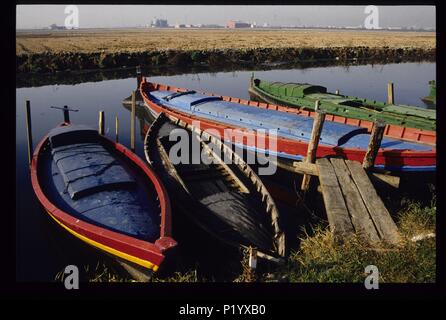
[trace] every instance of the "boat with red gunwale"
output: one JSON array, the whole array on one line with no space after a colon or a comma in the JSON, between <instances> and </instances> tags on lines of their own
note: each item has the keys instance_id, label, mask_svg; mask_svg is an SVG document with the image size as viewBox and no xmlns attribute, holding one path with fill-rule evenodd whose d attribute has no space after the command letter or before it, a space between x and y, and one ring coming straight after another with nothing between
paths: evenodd
<instances>
[{"instance_id":1,"label":"boat with red gunwale","mask_svg":"<svg viewBox=\"0 0 446 320\"><path fill-rule=\"evenodd\" d=\"M153 170L135 154L124 146L101 135L95 130L85 126L63 123L48 133L35 148L31 164L31 180L34 191L39 201L51 218L64 229L86 243L116 258L125 269L142 280L147 280L153 271L157 271L177 244L171 234L171 209L169 197L164 187Z\"/></svg>"},{"instance_id":2,"label":"boat with red gunwale","mask_svg":"<svg viewBox=\"0 0 446 320\"><path fill-rule=\"evenodd\" d=\"M140 87L140 92L146 106L154 116L162 112L167 115L171 115L190 124L194 121L200 121L201 129L206 130L211 129L216 130L226 140L258 153L275 154L280 159L301 161L306 154L311 133L313 118L316 112L242 99L151 82L143 78ZM384 136L375 161L375 168L383 169L396 172L427 171L436 171L436 131L408 128L387 124L384 131ZM316 154L317 158L329 156L341 156L347 159L362 162L367 149L371 131L375 123L365 120L353 119L340 116L327 115ZM269 130L273 129L277 130L277 150L267 149L274 144L269 134L261 129ZM225 136L225 129L234 129L232 136ZM262 145L258 144L259 138L264 138Z\"/></svg>"}]
</instances>

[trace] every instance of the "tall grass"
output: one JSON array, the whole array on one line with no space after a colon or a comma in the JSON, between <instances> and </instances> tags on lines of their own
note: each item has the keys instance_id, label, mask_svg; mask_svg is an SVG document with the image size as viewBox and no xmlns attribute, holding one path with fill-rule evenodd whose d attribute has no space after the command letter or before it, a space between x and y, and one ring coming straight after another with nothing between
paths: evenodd
<instances>
[{"instance_id":1,"label":"tall grass","mask_svg":"<svg viewBox=\"0 0 446 320\"><path fill-rule=\"evenodd\" d=\"M397 247L392 247L383 245L378 248L371 248L356 237L352 237L341 243L336 243L333 239L332 233L325 229L316 227L313 236L306 236L302 238L299 250L291 254L285 267L278 270L275 278L279 278L283 281L296 282L363 282L366 276L364 270L367 265L374 265L378 267L381 282L398 283L431 283L436 281L436 247L435 238L422 237L435 232L436 201L434 197L430 206L422 207L416 203L411 203L399 213L398 222L399 229L403 237L401 245ZM421 236L419 241L413 241L413 236Z\"/></svg>"}]
</instances>

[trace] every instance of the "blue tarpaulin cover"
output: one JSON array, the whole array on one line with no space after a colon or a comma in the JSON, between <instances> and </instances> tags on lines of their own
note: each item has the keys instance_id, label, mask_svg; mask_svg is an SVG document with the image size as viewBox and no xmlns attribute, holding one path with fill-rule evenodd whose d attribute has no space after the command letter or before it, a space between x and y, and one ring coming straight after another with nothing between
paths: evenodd
<instances>
[{"instance_id":1,"label":"blue tarpaulin cover","mask_svg":"<svg viewBox=\"0 0 446 320\"><path fill-rule=\"evenodd\" d=\"M70 125L56 128L49 133L49 138L52 148L46 165L46 184L45 188L59 208L75 216L101 226L145 240L154 241L159 237L160 212L156 191L140 182L128 164L111 152L101 144L97 131L87 127Z\"/></svg>"}]
</instances>

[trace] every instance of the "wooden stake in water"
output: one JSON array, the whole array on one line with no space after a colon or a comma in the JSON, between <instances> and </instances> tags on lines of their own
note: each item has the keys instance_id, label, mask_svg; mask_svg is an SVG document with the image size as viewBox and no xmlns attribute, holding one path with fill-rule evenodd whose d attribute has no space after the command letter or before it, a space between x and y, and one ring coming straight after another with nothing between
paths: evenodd
<instances>
[{"instance_id":1,"label":"wooden stake in water","mask_svg":"<svg viewBox=\"0 0 446 320\"><path fill-rule=\"evenodd\" d=\"M102 111L99 111L99 130L98 130L100 135L104 135L104 111L100 110Z\"/></svg>"},{"instance_id":2,"label":"wooden stake in water","mask_svg":"<svg viewBox=\"0 0 446 320\"><path fill-rule=\"evenodd\" d=\"M335 93L337 95L341 94L340 93L339 90L336 90Z\"/></svg>"},{"instance_id":3,"label":"wooden stake in water","mask_svg":"<svg viewBox=\"0 0 446 320\"><path fill-rule=\"evenodd\" d=\"M139 66L138 65L136 69L137 81L137 90L139 90L140 85L142 81L141 67Z\"/></svg>"},{"instance_id":4,"label":"wooden stake in water","mask_svg":"<svg viewBox=\"0 0 446 320\"><path fill-rule=\"evenodd\" d=\"M322 111L319 111L319 100L315 100L315 106L316 114L313 122L313 126L310 140L307 151L307 155L304 161L307 163L314 163L316 159L316 153L326 114ZM305 174L302 181L301 189L304 193L308 191L310 185L311 175Z\"/></svg>"},{"instance_id":5,"label":"wooden stake in water","mask_svg":"<svg viewBox=\"0 0 446 320\"><path fill-rule=\"evenodd\" d=\"M119 127L118 116L116 116L115 119L115 128L116 142L119 142Z\"/></svg>"},{"instance_id":6,"label":"wooden stake in water","mask_svg":"<svg viewBox=\"0 0 446 320\"><path fill-rule=\"evenodd\" d=\"M27 132L28 152L28 156L29 164L31 164L32 160L33 149L32 132L31 118L30 101L28 100L26 100L26 118Z\"/></svg>"},{"instance_id":7,"label":"wooden stake in water","mask_svg":"<svg viewBox=\"0 0 446 320\"><path fill-rule=\"evenodd\" d=\"M64 120L65 123L70 123L69 112L68 106L66 104L63 108Z\"/></svg>"},{"instance_id":8,"label":"wooden stake in water","mask_svg":"<svg viewBox=\"0 0 446 320\"><path fill-rule=\"evenodd\" d=\"M381 143L384 133L385 126L385 122L379 119L374 125L370 137L370 139L367 151L363 160L363 168L368 169L374 166L375 160L379 149L381 145Z\"/></svg>"},{"instance_id":9,"label":"wooden stake in water","mask_svg":"<svg viewBox=\"0 0 446 320\"><path fill-rule=\"evenodd\" d=\"M394 87L393 82L389 82L388 85L387 91L388 91L387 103L390 104L394 104Z\"/></svg>"},{"instance_id":10,"label":"wooden stake in water","mask_svg":"<svg viewBox=\"0 0 446 320\"><path fill-rule=\"evenodd\" d=\"M131 149L134 153L135 149L135 124L136 110L135 91L132 91L131 117Z\"/></svg>"}]
</instances>

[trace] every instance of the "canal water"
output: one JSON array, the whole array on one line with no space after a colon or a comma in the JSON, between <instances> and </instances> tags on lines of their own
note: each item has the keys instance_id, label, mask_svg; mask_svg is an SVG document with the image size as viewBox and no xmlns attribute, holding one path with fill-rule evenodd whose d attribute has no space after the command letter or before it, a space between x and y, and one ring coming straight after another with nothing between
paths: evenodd
<instances>
[{"instance_id":1,"label":"canal water","mask_svg":"<svg viewBox=\"0 0 446 320\"><path fill-rule=\"evenodd\" d=\"M50 106L61 107L65 105L80 111L70 113L71 122L98 127L98 111L105 110L105 126L107 136L114 139L114 120L117 115L119 119L120 142L129 147L130 142L130 111L121 103L137 85L135 77L97 82L87 82L74 85L51 85L17 88L16 93L16 260L17 281L53 281L57 273L70 264L81 266L104 260L96 252L65 233L60 231L40 207L32 190L27 162L27 149L25 115L25 100L31 100L33 141L35 146L45 134L63 120L62 111L50 108ZM304 82L323 85L330 91L340 90L341 93L385 102L387 82L392 81L395 85L395 102L425 107L420 99L429 93L428 81L436 78L436 63L402 63L382 65L361 65L345 67L332 67L280 70L256 71L255 76L264 80L290 82ZM251 71L234 71L228 72L186 74L150 77L152 81L242 98L249 99L248 87ZM136 153L144 159L141 128L145 121L137 121L137 140Z\"/></svg>"}]
</instances>

